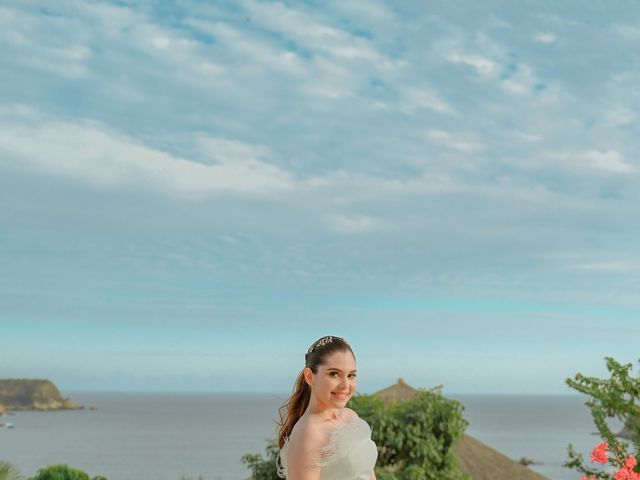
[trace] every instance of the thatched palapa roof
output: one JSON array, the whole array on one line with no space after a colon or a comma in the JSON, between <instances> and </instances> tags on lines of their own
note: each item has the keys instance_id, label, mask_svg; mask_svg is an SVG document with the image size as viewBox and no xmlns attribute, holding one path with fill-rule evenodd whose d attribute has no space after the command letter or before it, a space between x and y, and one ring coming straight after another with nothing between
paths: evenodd
<instances>
[{"instance_id":1,"label":"thatched palapa roof","mask_svg":"<svg viewBox=\"0 0 640 480\"><path fill-rule=\"evenodd\" d=\"M378 391L372 394L373 396L380 397L384 400L385 404L392 402L410 400L420 391L407 384L403 378L399 378L397 383ZM439 393L443 385L440 385L429 390Z\"/></svg>"}]
</instances>

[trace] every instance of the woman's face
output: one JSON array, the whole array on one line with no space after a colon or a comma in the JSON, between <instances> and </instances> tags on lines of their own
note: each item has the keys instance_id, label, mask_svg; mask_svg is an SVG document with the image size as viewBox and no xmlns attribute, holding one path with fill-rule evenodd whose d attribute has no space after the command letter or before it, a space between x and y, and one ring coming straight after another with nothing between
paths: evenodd
<instances>
[{"instance_id":1,"label":"woman's face","mask_svg":"<svg viewBox=\"0 0 640 480\"><path fill-rule=\"evenodd\" d=\"M313 394L319 402L333 408L343 408L356 390L356 368L355 359L352 353L348 351L335 351L327 357L325 365L319 365L317 374L311 376L312 380L311 385Z\"/></svg>"}]
</instances>

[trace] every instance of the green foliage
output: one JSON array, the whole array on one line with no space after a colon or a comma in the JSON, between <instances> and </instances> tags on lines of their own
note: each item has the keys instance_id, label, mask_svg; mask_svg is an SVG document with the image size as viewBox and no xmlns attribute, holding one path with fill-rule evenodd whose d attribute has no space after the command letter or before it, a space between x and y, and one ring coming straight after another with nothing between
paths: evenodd
<instances>
[{"instance_id":1,"label":"green foliage","mask_svg":"<svg viewBox=\"0 0 640 480\"><path fill-rule=\"evenodd\" d=\"M266 454L266 458L264 458L259 454L246 454L242 456L241 461L251 469L253 480L280 480L277 474L277 460L279 453L279 448L276 439L267 439Z\"/></svg>"},{"instance_id":2,"label":"green foliage","mask_svg":"<svg viewBox=\"0 0 640 480\"><path fill-rule=\"evenodd\" d=\"M446 398L438 393L422 390L413 399L386 405L381 398L368 395L355 395L347 405L357 412L372 427L372 437L378 448L378 459L376 465L376 480L464 480L468 478L459 471L452 448L455 443L463 434L467 423L462 417L463 407L460 403ZM268 440L265 459L261 454L245 454L241 460L251 469L253 480L278 480L276 465L279 449L275 440Z\"/></svg>"},{"instance_id":3,"label":"green foliage","mask_svg":"<svg viewBox=\"0 0 640 480\"><path fill-rule=\"evenodd\" d=\"M9 463L4 461L0 461L0 480L23 480L23 478L18 471L13 465Z\"/></svg>"},{"instance_id":4,"label":"green foliage","mask_svg":"<svg viewBox=\"0 0 640 480\"><path fill-rule=\"evenodd\" d=\"M376 476L390 480L450 480L466 478L458 469L452 448L463 434L467 424L462 415L464 407L459 402L448 399L438 393L422 390L414 398L406 401L392 403L386 406L380 398L364 395L352 397L350 406L372 426L372 438L378 447L379 453L377 464Z\"/></svg>"},{"instance_id":5,"label":"green foliage","mask_svg":"<svg viewBox=\"0 0 640 480\"><path fill-rule=\"evenodd\" d=\"M640 378L632 377L632 363L622 364L610 357L605 357L606 364L611 378L605 379L585 376L579 373L573 378L566 379L566 383L572 388L586 395L588 398L585 404L590 410L596 427L602 439L608 443L610 452L615 456L616 463L620 464L628 455L629 444L619 439L609 426L608 420L614 418L619 420L626 425L631 437L632 444L636 458L640 453ZM591 467L585 463L581 454L577 453L570 443L568 449L568 459L564 466L588 476L593 476L601 480L613 478L611 474Z\"/></svg>"},{"instance_id":6,"label":"green foliage","mask_svg":"<svg viewBox=\"0 0 640 480\"><path fill-rule=\"evenodd\" d=\"M29 480L107 480L105 477L97 476L91 479L88 474L78 469L70 467L64 463L59 465L54 465L39 469L35 477L34 477Z\"/></svg>"}]
</instances>

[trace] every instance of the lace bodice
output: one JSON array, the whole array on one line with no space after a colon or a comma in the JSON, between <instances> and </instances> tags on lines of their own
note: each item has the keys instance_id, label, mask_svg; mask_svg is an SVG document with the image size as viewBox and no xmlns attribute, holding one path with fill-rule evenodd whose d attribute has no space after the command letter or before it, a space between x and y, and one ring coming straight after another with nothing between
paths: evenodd
<instances>
[{"instance_id":1,"label":"lace bodice","mask_svg":"<svg viewBox=\"0 0 640 480\"><path fill-rule=\"evenodd\" d=\"M377 447L371 438L371 429L368 423L360 417L355 416L344 421L331 431L328 444L322 447L314 465L321 467L320 480L370 480L378 455ZM288 479L287 463L288 441L288 436L279 454L278 477Z\"/></svg>"}]
</instances>

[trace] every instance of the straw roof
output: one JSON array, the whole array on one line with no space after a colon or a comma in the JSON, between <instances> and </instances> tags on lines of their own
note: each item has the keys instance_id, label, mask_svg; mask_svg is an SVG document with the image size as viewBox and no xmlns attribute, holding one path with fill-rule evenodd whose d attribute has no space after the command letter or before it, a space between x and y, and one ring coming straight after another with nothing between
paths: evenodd
<instances>
[{"instance_id":1,"label":"straw roof","mask_svg":"<svg viewBox=\"0 0 640 480\"><path fill-rule=\"evenodd\" d=\"M462 472L469 475L475 480L547 480L544 476L515 461L476 439L468 435L464 435L454 447L454 453L457 458L459 467Z\"/></svg>"},{"instance_id":2,"label":"straw roof","mask_svg":"<svg viewBox=\"0 0 640 480\"><path fill-rule=\"evenodd\" d=\"M373 393L372 395L383 399L386 404L393 402L410 400L417 394L419 393L419 390L407 384L401 376L395 384ZM439 392L442 387L442 384L429 390L430 391Z\"/></svg>"},{"instance_id":3,"label":"straw roof","mask_svg":"<svg viewBox=\"0 0 640 480\"><path fill-rule=\"evenodd\" d=\"M465 434L454 447L454 453L457 458L459 467L462 472L468 475L474 480L547 480L545 477L533 471L474 438ZM403 378L399 378L397 383L376 392L371 395L383 398L386 405L392 402L405 401L411 399L421 391L407 384ZM441 394L442 384L429 390Z\"/></svg>"}]
</instances>

